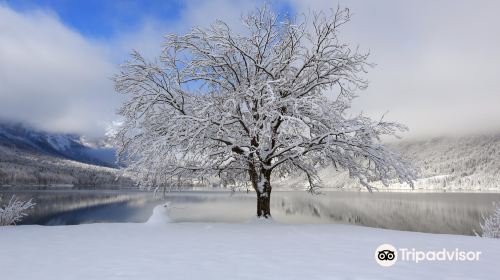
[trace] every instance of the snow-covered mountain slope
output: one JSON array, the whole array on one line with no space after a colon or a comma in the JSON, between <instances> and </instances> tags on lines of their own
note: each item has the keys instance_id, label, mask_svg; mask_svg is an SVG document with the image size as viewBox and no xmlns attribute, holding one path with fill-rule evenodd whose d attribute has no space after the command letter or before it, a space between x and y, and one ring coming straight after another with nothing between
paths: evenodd
<instances>
[{"instance_id":1,"label":"snow-covered mountain slope","mask_svg":"<svg viewBox=\"0 0 500 280\"><path fill-rule=\"evenodd\" d=\"M442 137L424 140L399 142L391 145L416 167L418 173L418 179L415 183L415 189L444 191L477 190L500 190L500 133L498 134L469 136L465 137ZM322 186L326 188L355 189L364 189L361 185L354 180L350 179L346 172L339 172L332 167L324 169L319 172L322 180ZM304 188L307 184L304 176L297 176L282 180L276 180L275 185L283 188L288 187ZM395 182L388 187L390 189L410 190L410 187ZM382 190L387 188L377 181L372 184Z\"/></svg>"},{"instance_id":2,"label":"snow-covered mountain slope","mask_svg":"<svg viewBox=\"0 0 500 280\"><path fill-rule=\"evenodd\" d=\"M395 146L404 156L412 161L419 171L419 177L428 185L440 189L493 189L500 190L500 134L493 134L491 135L473 136L457 138L435 138L427 141L405 142L400 143Z\"/></svg>"},{"instance_id":3,"label":"snow-covered mountain slope","mask_svg":"<svg viewBox=\"0 0 500 280\"><path fill-rule=\"evenodd\" d=\"M5 185L21 186L34 185L59 185L92 186L100 187L109 186L125 187L135 185L129 178L121 176L121 172L115 168L115 150L104 141L96 141L92 142L80 136L71 134L62 134L39 131L20 124L0 123L0 186Z\"/></svg>"},{"instance_id":4,"label":"snow-covered mountain slope","mask_svg":"<svg viewBox=\"0 0 500 280\"><path fill-rule=\"evenodd\" d=\"M11 184L17 185L28 184L32 185L43 184L104 185L132 184L128 178L126 182L114 182L117 173L116 169L105 167L114 167L114 150L106 141L92 141L76 135L41 132L22 125L0 124L0 185ZM500 190L500 133L496 134L458 137L444 137L414 141L404 141L391 145L416 167L419 179L415 183L415 189L444 191L461 190ZM347 189L364 189L358 182L350 178L346 172L339 172L332 167L323 169L319 173L322 180L321 184L324 188ZM280 189L304 189L307 185L307 181L303 175L289 177L284 180L275 179L272 185ZM410 190L408 186L394 182L388 189ZM379 182L373 182L374 186L385 189Z\"/></svg>"},{"instance_id":5,"label":"snow-covered mountain slope","mask_svg":"<svg viewBox=\"0 0 500 280\"><path fill-rule=\"evenodd\" d=\"M21 124L4 123L0 123L0 145L2 146L20 151L56 157L94 165L109 167L116 167L115 160L115 150L101 141L97 141L91 142L79 135L71 134L51 133L37 130Z\"/></svg>"},{"instance_id":6,"label":"snow-covered mountain slope","mask_svg":"<svg viewBox=\"0 0 500 280\"><path fill-rule=\"evenodd\" d=\"M120 170L113 168L106 167L88 164L39 153L35 153L13 147L4 146L0 144L0 186L33 186L65 185L74 186L99 187L127 187L135 185L130 178L122 175Z\"/></svg>"}]
</instances>

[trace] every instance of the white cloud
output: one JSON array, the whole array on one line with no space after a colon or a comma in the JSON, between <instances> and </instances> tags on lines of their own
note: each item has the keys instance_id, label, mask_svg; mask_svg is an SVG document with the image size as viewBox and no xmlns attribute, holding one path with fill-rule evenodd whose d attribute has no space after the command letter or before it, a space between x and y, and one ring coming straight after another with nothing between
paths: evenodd
<instances>
[{"instance_id":1,"label":"white cloud","mask_svg":"<svg viewBox=\"0 0 500 280\"><path fill-rule=\"evenodd\" d=\"M354 14L352 21L342 32L343 39L371 52L371 61L378 65L366 75L372 84L355 103L355 109L377 117L389 110L388 119L397 120L410 126L412 136L481 131L499 129L500 119L500 85L497 81L500 61L500 38L498 34L500 2L490 1L435 1L429 2L387 1L364 1L352 0L339 3L350 8ZM0 118L27 122L43 129L99 135L103 135L106 126L116 119L115 111L122 98L114 94L111 76L118 70L117 65L127 59L131 49L136 49L152 59L160 53L163 35L173 32L183 33L193 26L206 26L216 19L223 19L236 29L241 28L239 17L263 2L218 0L214 1L187 1L178 20L165 22L152 18L144 18L141 28L135 30L125 29L105 40L93 41L68 28L52 13L47 11L17 12L0 4ZM298 12L336 8L337 3L325 0L299 1L292 0L292 7Z\"/></svg>"},{"instance_id":2,"label":"white cloud","mask_svg":"<svg viewBox=\"0 0 500 280\"><path fill-rule=\"evenodd\" d=\"M27 12L18 12L0 4L0 119L24 122L44 130L81 133L93 136L104 135L107 126L118 117L114 115L123 97L114 94L113 84L110 78L118 71L117 65L126 60L131 50L136 49L151 59L159 55L164 35L173 32L185 32L194 25L206 26L218 17L235 24L243 11L254 6L244 1L226 1L220 0L215 2L195 1L187 2L180 19L174 23L167 24L152 18L144 18L142 26L136 30L123 30L107 40L93 41L84 37L76 31L66 27L52 11L38 10Z\"/></svg>"},{"instance_id":3,"label":"white cloud","mask_svg":"<svg viewBox=\"0 0 500 280\"><path fill-rule=\"evenodd\" d=\"M113 95L113 86L109 78L113 75L114 68L105 55L104 47L89 41L66 27L50 12L38 11L22 14L16 12L5 6L0 6L0 118L9 120L25 122L40 128L53 131L76 132L96 135L104 132L104 124L114 118L114 108L118 96Z\"/></svg>"},{"instance_id":4,"label":"white cloud","mask_svg":"<svg viewBox=\"0 0 500 280\"><path fill-rule=\"evenodd\" d=\"M500 1L455 1L451 0L431 1L365 1L352 0L341 1L340 5L349 7L353 13L352 20L343 31L341 36L354 45L359 44L362 50L370 50L371 56L370 60L378 65L366 75L371 85L355 102L355 108L376 118L389 110L388 119L400 121L410 127L410 136L426 136L483 132L500 130L500 86L498 82L500 55L499 17ZM300 12L311 10L326 10L337 7L337 3L325 0L313 0L311 1L294 1L294 6Z\"/></svg>"}]
</instances>

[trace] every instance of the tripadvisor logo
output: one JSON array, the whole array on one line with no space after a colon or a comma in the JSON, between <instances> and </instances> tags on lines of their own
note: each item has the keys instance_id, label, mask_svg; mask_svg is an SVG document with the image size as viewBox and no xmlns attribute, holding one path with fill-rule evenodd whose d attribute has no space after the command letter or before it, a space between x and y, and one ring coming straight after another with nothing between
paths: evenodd
<instances>
[{"instance_id":1,"label":"tripadvisor logo","mask_svg":"<svg viewBox=\"0 0 500 280\"><path fill-rule=\"evenodd\" d=\"M382 266L387 267L391 266L395 264L397 260L397 251L395 247L389 244L383 244L379 246L378 246L376 250L375 251L375 259L378 264Z\"/></svg>"},{"instance_id":2,"label":"tripadvisor logo","mask_svg":"<svg viewBox=\"0 0 500 280\"><path fill-rule=\"evenodd\" d=\"M380 265L386 267L394 265L398 260L417 263L424 261L478 261L482 252L480 251L464 251L457 248L450 250L444 248L437 251L432 250L426 251L417 250L414 248L402 248L396 249L393 245L387 244L381 244L375 251L375 261Z\"/></svg>"}]
</instances>

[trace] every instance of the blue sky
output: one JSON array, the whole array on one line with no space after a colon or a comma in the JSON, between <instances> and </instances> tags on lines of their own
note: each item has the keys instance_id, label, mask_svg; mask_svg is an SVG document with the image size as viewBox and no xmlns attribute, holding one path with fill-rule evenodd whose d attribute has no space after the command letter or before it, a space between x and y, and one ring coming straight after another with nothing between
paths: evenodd
<instances>
[{"instance_id":1,"label":"blue sky","mask_svg":"<svg viewBox=\"0 0 500 280\"><path fill-rule=\"evenodd\" d=\"M35 9L41 9L53 12L67 25L77 30L82 34L89 37L108 37L126 28L139 28L144 18L153 18L166 23L176 21L183 6L183 1L165 1L157 0L143 1L137 0L109 1L89 0L85 1L57 0L16 0L12 1L6 1L7 5L16 10L22 12L29 11Z\"/></svg>"},{"instance_id":2,"label":"blue sky","mask_svg":"<svg viewBox=\"0 0 500 280\"><path fill-rule=\"evenodd\" d=\"M87 37L100 39L113 36L126 30L140 29L145 20L153 20L165 25L172 24L181 19L181 12L187 8L186 2L174 0L132 0L112 1L86 0L88 1L76 0L8 0L5 1L8 6L18 11L23 12L39 9L54 13L68 26L76 30L83 35ZM281 13L290 13L294 10L289 3L282 1L270 4Z\"/></svg>"},{"instance_id":3,"label":"blue sky","mask_svg":"<svg viewBox=\"0 0 500 280\"><path fill-rule=\"evenodd\" d=\"M160 54L163 35L170 33L186 33L193 26L203 27L220 18L236 30L241 30L240 16L261 5L267 0L186 0L182 1L136 0L113 1L28 0L0 0L0 119L24 122L45 130L80 133L95 136L102 136L110 124L116 121L116 110L124 100L116 95L110 77L114 76L133 48L149 58L155 58ZM410 128L410 135L415 137L499 130L500 116L500 86L498 82L500 59L500 1L490 0L468 1L464 0L412 1L388 0L373 1L359 0L271 0L271 7L280 13L311 15L312 11L327 11L340 5L349 8L353 14L352 21L341 30L341 40L370 53L370 62L377 64L366 76L371 85L354 102L353 112L363 111L366 115L376 118L387 112L386 119L401 122Z\"/></svg>"}]
</instances>

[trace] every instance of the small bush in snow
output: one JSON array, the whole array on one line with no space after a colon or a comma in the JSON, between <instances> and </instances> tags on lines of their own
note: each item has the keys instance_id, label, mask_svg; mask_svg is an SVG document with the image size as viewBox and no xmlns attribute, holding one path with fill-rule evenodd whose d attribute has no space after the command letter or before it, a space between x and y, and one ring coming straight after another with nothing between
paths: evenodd
<instances>
[{"instance_id":1,"label":"small bush in snow","mask_svg":"<svg viewBox=\"0 0 500 280\"><path fill-rule=\"evenodd\" d=\"M20 221L23 217L27 215L25 212L35 205L31 199L28 201L21 201L16 198L12 196L8 204L0 208L0 226L13 225Z\"/></svg>"},{"instance_id":2,"label":"small bush in snow","mask_svg":"<svg viewBox=\"0 0 500 280\"><path fill-rule=\"evenodd\" d=\"M495 207L494 213L489 216L485 217L483 217L483 221L480 225L482 232L482 237L495 238L500 238L500 203L494 203Z\"/></svg>"}]
</instances>

